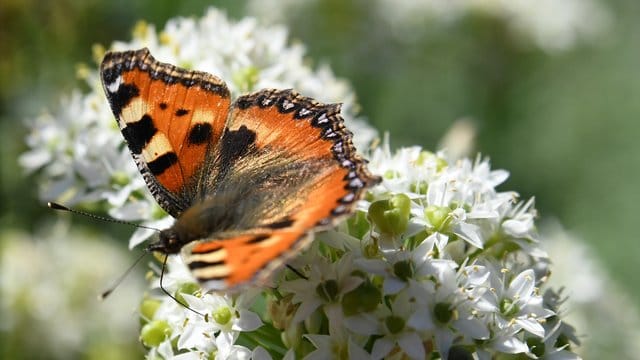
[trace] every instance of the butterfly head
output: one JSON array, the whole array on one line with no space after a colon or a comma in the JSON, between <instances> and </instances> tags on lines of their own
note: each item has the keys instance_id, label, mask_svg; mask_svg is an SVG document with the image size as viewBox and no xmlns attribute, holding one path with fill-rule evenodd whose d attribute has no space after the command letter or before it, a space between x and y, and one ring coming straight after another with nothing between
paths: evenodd
<instances>
[{"instance_id":1,"label":"butterfly head","mask_svg":"<svg viewBox=\"0 0 640 360\"><path fill-rule=\"evenodd\" d=\"M172 227L164 230L160 232L158 241L151 244L147 247L147 251L157 251L166 254L175 254L179 252L184 244L184 241L180 241L180 237L179 232Z\"/></svg>"}]
</instances>

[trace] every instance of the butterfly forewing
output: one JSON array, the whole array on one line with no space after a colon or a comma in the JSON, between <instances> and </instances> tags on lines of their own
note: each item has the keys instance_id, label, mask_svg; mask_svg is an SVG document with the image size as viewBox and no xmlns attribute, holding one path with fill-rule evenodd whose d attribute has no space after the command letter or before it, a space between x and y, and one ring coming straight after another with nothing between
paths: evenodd
<instances>
[{"instance_id":1,"label":"butterfly forewing","mask_svg":"<svg viewBox=\"0 0 640 360\"><path fill-rule=\"evenodd\" d=\"M205 157L220 139L226 122L230 101L229 91L222 80L205 72L189 71L156 61L145 48L137 51L115 52L106 54L101 66L101 76L107 97L124 137L149 188L160 205L175 218L192 204L195 196L196 179L200 179Z\"/></svg>"}]
</instances>

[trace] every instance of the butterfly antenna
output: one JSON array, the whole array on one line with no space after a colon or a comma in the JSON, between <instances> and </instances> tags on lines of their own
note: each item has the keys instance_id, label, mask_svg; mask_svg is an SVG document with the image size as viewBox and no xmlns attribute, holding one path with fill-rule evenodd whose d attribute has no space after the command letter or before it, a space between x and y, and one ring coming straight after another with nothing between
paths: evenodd
<instances>
[{"instance_id":1,"label":"butterfly antenna","mask_svg":"<svg viewBox=\"0 0 640 360\"><path fill-rule=\"evenodd\" d=\"M193 309L183 302L179 300L173 295L164 288L163 283L164 274L166 269L167 259L168 261L168 255L165 254L165 257L162 266L160 277L160 287L163 292L177 303L196 314L202 316L207 322L209 317Z\"/></svg>"},{"instance_id":2,"label":"butterfly antenna","mask_svg":"<svg viewBox=\"0 0 640 360\"><path fill-rule=\"evenodd\" d=\"M97 220L128 225L140 228L148 229L160 232L160 230L155 228L122 220L115 219L101 216L86 212L69 208L65 206L55 202L48 202L47 205L50 208L54 210L65 211L80 215Z\"/></svg>"},{"instance_id":3,"label":"butterfly antenna","mask_svg":"<svg viewBox=\"0 0 640 360\"><path fill-rule=\"evenodd\" d=\"M136 266L145 256L149 254L149 252L143 252L127 270L116 280L112 286L102 293L99 297L100 300L105 300L123 281Z\"/></svg>"}]
</instances>

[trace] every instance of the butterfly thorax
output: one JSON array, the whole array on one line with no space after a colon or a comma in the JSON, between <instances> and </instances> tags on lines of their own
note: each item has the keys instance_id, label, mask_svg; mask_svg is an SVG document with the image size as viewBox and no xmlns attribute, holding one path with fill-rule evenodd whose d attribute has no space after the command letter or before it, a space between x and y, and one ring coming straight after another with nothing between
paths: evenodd
<instances>
[{"instance_id":1,"label":"butterfly thorax","mask_svg":"<svg viewBox=\"0 0 640 360\"><path fill-rule=\"evenodd\" d=\"M149 250L162 252L166 254L174 254L180 252L181 248L187 244L193 241L205 239L210 237L217 233L230 229L239 222L239 214L236 207L232 206L226 201L228 197L218 196L198 203L185 210L177 219L173 226L160 232L159 241L150 245Z\"/></svg>"}]
</instances>

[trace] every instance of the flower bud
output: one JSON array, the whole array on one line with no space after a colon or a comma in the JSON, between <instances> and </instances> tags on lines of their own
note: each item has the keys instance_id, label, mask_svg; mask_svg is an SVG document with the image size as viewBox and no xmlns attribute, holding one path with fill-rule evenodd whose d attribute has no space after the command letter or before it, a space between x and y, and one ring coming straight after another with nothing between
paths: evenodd
<instances>
[{"instance_id":1,"label":"flower bud","mask_svg":"<svg viewBox=\"0 0 640 360\"><path fill-rule=\"evenodd\" d=\"M153 320L147 324L142 327L140 335L140 339L145 347L155 347L159 345L166 339L171 335L171 329L167 321L163 320Z\"/></svg>"},{"instance_id":2,"label":"flower bud","mask_svg":"<svg viewBox=\"0 0 640 360\"><path fill-rule=\"evenodd\" d=\"M230 308L226 306L220 306L212 312L212 317L215 322L220 325L225 325L231 321L232 317L232 313Z\"/></svg>"},{"instance_id":3,"label":"flower bud","mask_svg":"<svg viewBox=\"0 0 640 360\"><path fill-rule=\"evenodd\" d=\"M447 217L452 210L448 207L434 205L430 205L424 209L425 216L434 228L441 231L448 225Z\"/></svg>"},{"instance_id":4,"label":"flower bud","mask_svg":"<svg viewBox=\"0 0 640 360\"><path fill-rule=\"evenodd\" d=\"M197 283L189 282L188 282L180 285L180 286L174 295L177 301L186 306L188 306L188 304L182 295L183 294L195 295L201 288L200 287Z\"/></svg>"},{"instance_id":5,"label":"flower bud","mask_svg":"<svg viewBox=\"0 0 640 360\"><path fill-rule=\"evenodd\" d=\"M380 200L372 203L369 208L368 214L373 223L377 226L381 233L385 234L396 235L402 234L407 228L410 215L410 200L408 196L404 194L397 194L387 200Z\"/></svg>"},{"instance_id":6,"label":"flower bud","mask_svg":"<svg viewBox=\"0 0 640 360\"><path fill-rule=\"evenodd\" d=\"M162 305L160 300L149 298L144 299L140 305L140 316L144 323L146 323L151 320L154 316L158 308Z\"/></svg>"}]
</instances>

